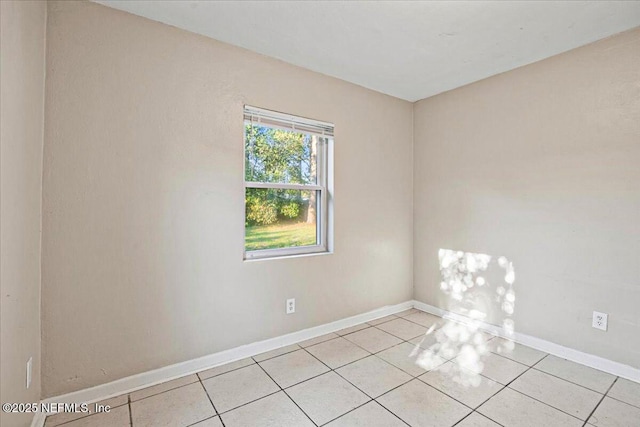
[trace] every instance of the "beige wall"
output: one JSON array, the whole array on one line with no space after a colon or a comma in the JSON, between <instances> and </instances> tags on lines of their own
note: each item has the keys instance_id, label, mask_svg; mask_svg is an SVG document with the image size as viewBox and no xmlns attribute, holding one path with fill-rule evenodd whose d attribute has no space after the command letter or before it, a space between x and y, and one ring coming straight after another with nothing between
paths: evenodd
<instances>
[{"instance_id":1,"label":"beige wall","mask_svg":"<svg viewBox=\"0 0 640 427\"><path fill-rule=\"evenodd\" d=\"M0 118L0 176L1 294L1 339L0 344L1 402L37 402L40 397L40 278L42 171L45 39L46 6L45 2L1 1L0 6L1 23ZM9 427L30 425L32 414L8 414L1 412L0 425ZM32 385L26 389L26 364L29 357L33 358Z\"/></svg>"},{"instance_id":2,"label":"beige wall","mask_svg":"<svg viewBox=\"0 0 640 427\"><path fill-rule=\"evenodd\" d=\"M414 190L414 246L415 298L446 309L453 304L439 289L438 248L444 248L506 256L514 263L516 278L515 330L640 368L640 192L640 28L534 64L419 102L415 105ZM590 327L593 310L609 313L609 332L603 332ZM489 319L497 321L499 308L494 306Z\"/></svg>"},{"instance_id":3,"label":"beige wall","mask_svg":"<svg viewBox=\"0 0 640 427\"><path fill-rule=\"evenodd\" d=\"M53 2L49 4L44 180L43 251L43 393L45 397L88 387L163 366L409 300L412 296L412 104L196 35L95 4L80 2ZM242 107L245 103L335 123L335 255L243 263L243 140ZM297 298L297 314L285 316L285 298Z\"/></svg>"},{"instance_id":4,"label":"beige wall","mask_svg":"<svg viewBox=\"0 0 640 427\"><path fill-rule=\"evenodd\" d=\"M50 2L49 7L44 174L42 303L43 397L57 395L263 339L306 328L412 298L445 308L452 306L439 289L438 248L447 248L508 256L516 268L516 330L639 367L640 293L640 141L640 29L413 104L177 29L87 2ZM246 103L336 123L335 166L335 255L243 263L243 164L242 105ZM610 313L608 333L589 327L593 309ZM285 316L284 299L296 297L298 313ZM4 229L4 146L3 142L3 233ZM497 306L488 320L499 321Z\"/></svg>"}]
</instances>

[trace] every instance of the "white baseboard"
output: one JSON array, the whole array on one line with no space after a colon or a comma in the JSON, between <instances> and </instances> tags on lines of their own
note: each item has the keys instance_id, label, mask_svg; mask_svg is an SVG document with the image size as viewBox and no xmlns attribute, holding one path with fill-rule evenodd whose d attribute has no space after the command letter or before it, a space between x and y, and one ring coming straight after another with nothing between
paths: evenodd
<instances>
[{"instance_id":1,"label":"white baseboard","mask_svg":"<svg viewBox=\"0 0 640 427\"><path fill-rule=\"evenodd\" d=\"M38 413L35 413L31 423L31 427L43 427L45 423L46 416L47 415L41 412L36 412Z\"/></svg>"},{"instance_id":2,"label":"white baseboard","mask_svg":"<svg viewBox=\"0 0 640 427\"><path fill-rule=\"evenodd\" d=\"M502 327L484 322L477 322L479 328L492 334L510 339L516 342L553 355L624 378L640 383L640 369L594 355L586 353L535 337L517 332L509 336ZM414 301L414 307L420 310L445 318L464 323L472 321L469 317L442 309L419 301Z\"/></svg>"},{"instance_id":3,"label":"white baseboard","mask_svg":"<svg viewBox=\"0 0 640 427\"><path fill-rule=\"evenodd\" d=\"M43 400L42 403L91 403L128 393L248 357L313 338L408 309L412 307L444 318L464 323L471 321L468 317L418 301L412 300L395 305L383 307L369 312L277 337L253 343L150 371L124 378L108 383ZM582 352L531 336L517 332L508 338L521 344L618 376L640 383L640 369ZM479 321L479 328L497 336L507 337L502 327ZM46 414L36 413L30 427L44 427Z\"/></svg>"},{"instance_id":4,"label":"white baseboard","mask_svg":"<svg viewBox=\"0 0 640 427\"><path fill-rule=\"evenodd\" d=\"M407 301L399 304L383 307L369 312L262 341L249 344L154 370L127 377L108 383L62 395L44 399L42 403L92 403L145 388L221 365L310 339L405 310L412 308L415 301ZM43 427L45 414L37 413L33 420L32 427ZM35 419L42 414L42 419Z\"/></svg>"}]
</instances>

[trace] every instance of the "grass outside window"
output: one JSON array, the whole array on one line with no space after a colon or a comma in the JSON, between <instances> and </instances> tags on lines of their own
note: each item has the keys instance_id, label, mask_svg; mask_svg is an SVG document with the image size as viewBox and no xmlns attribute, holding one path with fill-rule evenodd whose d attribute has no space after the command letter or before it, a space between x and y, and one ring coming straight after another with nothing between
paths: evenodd
<instances>
[{"instance_id":1,"label":"grass outside window","mask_svg":"<svg viewBox=\"0 0 640 427\"><path fill-rule=\"evenodd\" d=\"M308 246L316 244L316 225L312 223L300 222L296 222L262 226L261 225L253 226L247 226L245 233L245 249L249 251L278 248Z\"/></svg>"}]
</instances>

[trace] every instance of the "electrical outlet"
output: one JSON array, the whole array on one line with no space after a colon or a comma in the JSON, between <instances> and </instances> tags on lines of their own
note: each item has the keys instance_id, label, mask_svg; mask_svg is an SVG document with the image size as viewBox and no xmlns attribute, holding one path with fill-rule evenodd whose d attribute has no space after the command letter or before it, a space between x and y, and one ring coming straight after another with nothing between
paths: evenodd
<instances>
[{"instance_id":1,"label":"electrical outlet","mask_svg":"<svg viewBox=\"0 0 640 427\"><path fill-rule=\"evenodd\" d=\"M295 313L295 298L291 298L293 299L287 299L286 302L286 314L291 314Z\"/></svg>"},{"instance_id":2,"label":"electrical outlet","mask_svg":"<svg viewBox=\"0 0 640 427\"><path fill-rule=\"evenodd\" d=\"M32 357L30 357L27 362L26 369L26 388L29 389L32 381Z\"/></svg>"},{"instance_id":3,"label":"electrical outlet","mask_svg":"<svg viewBox=\"0 0 640 427\"><path fill-rule=\"evenodd\" d=\"M608 314L598 312L594 311L593 314L592 327L598 329L605 331L607 330L608 316Z\"/></svg>"}]
</instances>

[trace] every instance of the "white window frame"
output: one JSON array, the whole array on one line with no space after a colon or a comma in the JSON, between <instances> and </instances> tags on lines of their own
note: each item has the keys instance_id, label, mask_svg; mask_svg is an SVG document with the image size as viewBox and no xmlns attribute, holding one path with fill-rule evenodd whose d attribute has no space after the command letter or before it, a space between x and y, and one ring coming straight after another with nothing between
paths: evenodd
<instances>
[{"instance_id":1,"label":"white window frame","mask_svg":"<svg viewBox=\"0 0 640 427\"><path fill-rule=\"evenodd\" d=\"M316 154L316 170L317 184L297 184L258 182L244 181L244 192L246 197L246 188L278 189L310 191L320 192L317 198L316 217L316 245L266 249L246 251L246 225L243 234L243 242L244 260L252 260L314 254L330 253L330 216L329 209L331 174L332 169L331 160L334 124L245 105L243 125L251 124L297 132L319 136ZM243 164L246 165L246 153L243 148ZM246 222L246 203L243 208ZM246 173L243 165L244 177Z\"/></svg>"}]
</instances>

